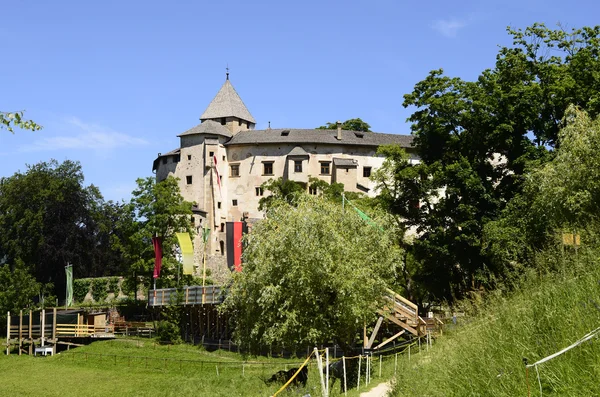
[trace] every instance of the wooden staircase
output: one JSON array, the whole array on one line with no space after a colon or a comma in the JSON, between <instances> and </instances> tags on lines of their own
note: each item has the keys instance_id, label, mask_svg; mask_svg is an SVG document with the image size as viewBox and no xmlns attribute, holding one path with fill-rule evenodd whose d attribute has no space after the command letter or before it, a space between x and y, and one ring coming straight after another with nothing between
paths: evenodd
<instances>
[{"instance_id":1,"label":"wooden staircase","mask_svg":"<svg viewBox=\"0 0 600 397\"><path fill-rule=\"evenodd\" d=\"M380 316L372 333L370 339L365 338L365 348L377 350L407 332L418 338L426 335L434 329L438 329L442 322L437 319L424 319L419 316L418 311L418 306L390 289L387 289L387 294L385 297L385 306L377 311ZM380 343L379 345L372 347L376 336L384 319L386 319L402 328L398 333Z\"/></svg>"}]
</instances>

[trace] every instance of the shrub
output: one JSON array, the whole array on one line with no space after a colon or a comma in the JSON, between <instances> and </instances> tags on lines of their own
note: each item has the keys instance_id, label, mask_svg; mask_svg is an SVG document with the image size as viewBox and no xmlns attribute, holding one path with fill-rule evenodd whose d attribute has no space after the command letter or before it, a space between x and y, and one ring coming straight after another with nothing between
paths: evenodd
<instances>
[{"instance_id":1,"label":"shrub","mask_svg":"<svg viewBox=\"0 0 600 397\"><path fill-rule=\"evenodd\" d=\"M107 286L107 279L105 278L98 278L93 280L92 288L92 292L94 300L97 302L105 301L108 295Z\"/></svg>"},{"instance_id":2,"label":"shrub","mask_svg":"<svg viewBox=\"0 0 600 397\"><path fill-rule=\"evenodd\" d=\"M178 325L172 322L163 320L158 322L157 329L157 336L160 342L180 343L181 339L180 330Z\"/></svg>"},{"instance_id":3,"label":"shrub","mask_svg":"<svg viewBox=\"0 0 600 397\"><path fill-rule=\"evenodd\" d=\"M91 283L91 279L75 279L73 282L73 295L74 301L80 303L84 301L85 297L89 291Z\"/></svg>"}]
</instances>

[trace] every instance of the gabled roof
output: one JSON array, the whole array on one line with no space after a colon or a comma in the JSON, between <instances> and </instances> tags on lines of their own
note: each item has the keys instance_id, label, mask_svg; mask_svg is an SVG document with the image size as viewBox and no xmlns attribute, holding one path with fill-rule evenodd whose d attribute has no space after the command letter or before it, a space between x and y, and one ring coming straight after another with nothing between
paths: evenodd
<instances>
[{"instance_id":1,"label":"gabled roof","mask_svg":"<svg viewBox=\"0 0 600 397\"><path fill-rule=\"evenodd\" d=\"M298 146L295 146L288 154L288 156L309 156L309 153L305 151L302 147Z\"/></svg>"},{"instance_id":2,"label":"gabled roof","mask_svg":"<svg viewBox=\"0 0 600 397\"><path fill-rule=\"evenodd\" d=\"M219 135L227 137L231 137L232 135L228 128L215 121L211 120L206 120L200 124L178 135L179 137L188 135L199 134L206 134Z\"/></svg>"},{"instance_id":3,"label":"gabled roof","mask_svg":"<svg viewBox=\"0 0 600 397\"><path fill-rule=\"evenodd\" d=\"M200 120L214 119L226 117L235 117L256 124L255 120L248 110L238 94L228 79L227 79L221 88L202 115L200 116Z\"/></svg>"},{"instance_id":4,"label":"gabled roof","mask_svg":"<svg viewBox=\"0 0 600 397\"><path fill-rule=\"evenodd\" d=\"M347 168L353 168L357 167L358 163L357 160L353 159L343 158L333 158L333 162L334 166L338 167Z\"/></svg>"},{"instance_id":5,"label":"gabled roof","mask_svg":"<svg viewBox=\"0 0 600 397\"><path fill-rule=\"evenodd\" d=\"M409 135L388 134L369 132L342 131L342 140L337 140L337 130L305 129L268 129L266 130L253 130L241 131L234 136L225 144L226 146L248 144L284 143L293 144L321 144L342 145L365 146L378 146L388 144L398 144L402 147L407 148L412 148L413 136ZM282 135L282 131L290 131L286 135Z\"/></svg>"}]
</instances>

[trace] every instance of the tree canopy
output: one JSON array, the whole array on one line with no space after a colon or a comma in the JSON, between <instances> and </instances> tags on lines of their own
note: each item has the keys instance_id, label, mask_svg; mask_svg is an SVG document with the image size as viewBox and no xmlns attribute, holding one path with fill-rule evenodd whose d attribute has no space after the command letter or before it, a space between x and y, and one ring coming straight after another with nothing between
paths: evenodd
<instances>
[{"instance_id":1,"label":"tree canopy","mask_svg":"<svg viewBox=\"0 0 600 397\"><path fill-rule=\"evenodd\" d=\"M39 283L53 283L59 293L64 292L64 266L71 262L76 277L85 277L106 275L123 269L119 254L113 253L111 239L115 238L111 224L105 217L107 206L96 186L83 186L84 178L80 164L68 160L62 163L53 160L28 167L25 173L18 172L12 176L0 179L0 230L0 256L5 262L15 264L19 259ZM107 205L115 210L118 206L111 204Z\"/></svg>"},{"instance_id":2,"label":"tree canopy","mask_svg":"<svg viewBox=\"0 0 600 397\"><path fill-rule=\"evenodd\" d=\"M345 121L341 123L341 127L343 130L356 131L371 132L370 125L359 118L350 119ZM317 127L317 129L324 129L333 130L337 129L337 122L328 122L323 126Z\"/></svg>"},{"instance_id":3,"label":"tree canopy","mask_svg":"<svg viewBox=\"0 0 600 397\"><path fill-rule=\"evenodd\" d=\"M408 188L408 193L386 198L393 213L406 218L405 223L416 225L419 234L410 250L420 265L414 274L435 300L451 300L461 297L470 290L485 286L488 279L501 274L507 269L491 259L482 248L485 225L499 217L511 200L522 192L525 172L553 157L551 148L561 146L558 137L561 122L570 103L588 111L593 118L600 110L600 74L593 72L600 69L600 27L565 30L561 28L553 30L541 24L535 24L523 30L507 29L513 40L513 45L499 50L494 68L483 71L475 82L446 76L441 69L431 71L427 77L415 85L413 92L404 96L404 106L416 109L409 119L414 137L414 148L422 163L407 171L398 155L390 156L400 172L388 175L389 186ZM418 201L420 207L411 209L410 203ZM435 197L435 205L430 205L431 197Z\"/></svg>"},{"instance_id":4,"label":"tree canopy","mask_svg":"<svg viewBox=\"0 0 600 397\"><path fill-rule=\"evenodd\" d=\"M258 352L262 346L277 345L292 349L320 343L333 339L346 349L352 346L365 320L369 324L375 317L375 310L380 307L384 289L393 278L401 254L389 233L366 223L352 210L343 212L340 204L309 195L301 195L293 207L284 201L271 207L267 218L257 223L246 239L243 272L235 274L230 291L222 308L231 314L235 340L248 352Z\"/></svg>"},{"instance_id":5,"label":"tree canopy","mask_svg":"<svg viewBox=\"0 0 600 397\"><path fill-rule=\"evenodd\" d=\"M126 251L129 255L130 267L130 272L135 273L136 277L143 279L145 284L149 284L154 269L154 253L151 239L155 236L162 237L163 253L163 263L160 277L157 281L157 287L174 287L180 277L180 266L171 247L177 246L176 232L189 232L193 238L195 232L191 220L193 203L184 200L180 192L177 178L170 176L162 181L158 182L152 177L137 179L137 187L133 192L131 208L137 221L135 225L135 231L130 236Z\"/></svg>"}]
</instances>

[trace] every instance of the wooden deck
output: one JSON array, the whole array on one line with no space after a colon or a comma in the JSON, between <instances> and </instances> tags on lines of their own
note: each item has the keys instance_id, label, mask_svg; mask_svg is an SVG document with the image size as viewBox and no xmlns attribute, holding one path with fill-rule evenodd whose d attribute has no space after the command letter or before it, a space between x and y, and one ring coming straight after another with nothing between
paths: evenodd
<instances>
[{"instance_id":1,"label":"wooden deck","mask_svg":"<svg viewBox=\"0 0 600 397\"><path fill-rule=\"evenodd\" d=\"M19 316L13 316L19 319L17 324L11 323L11 315L9 311L7 318L6 354L9 354L12 347L18 346L18 354L20 355L24 352L30 355L34 353L34 348L43 347L45 352L48 348L52 348L52 353L56 353L56 348L57 344L73 345L77 346L82 344L86 338L99 339L109 339L115 337L113 325L108 324L103 325L83 324L84 318L78 314L74 320L77 323L70 323L66 324L57 322L57 309L55 308L47 314L45 310L38 312L29 311L25 315L20 310Z\"/></svg>"}]
</instances>

